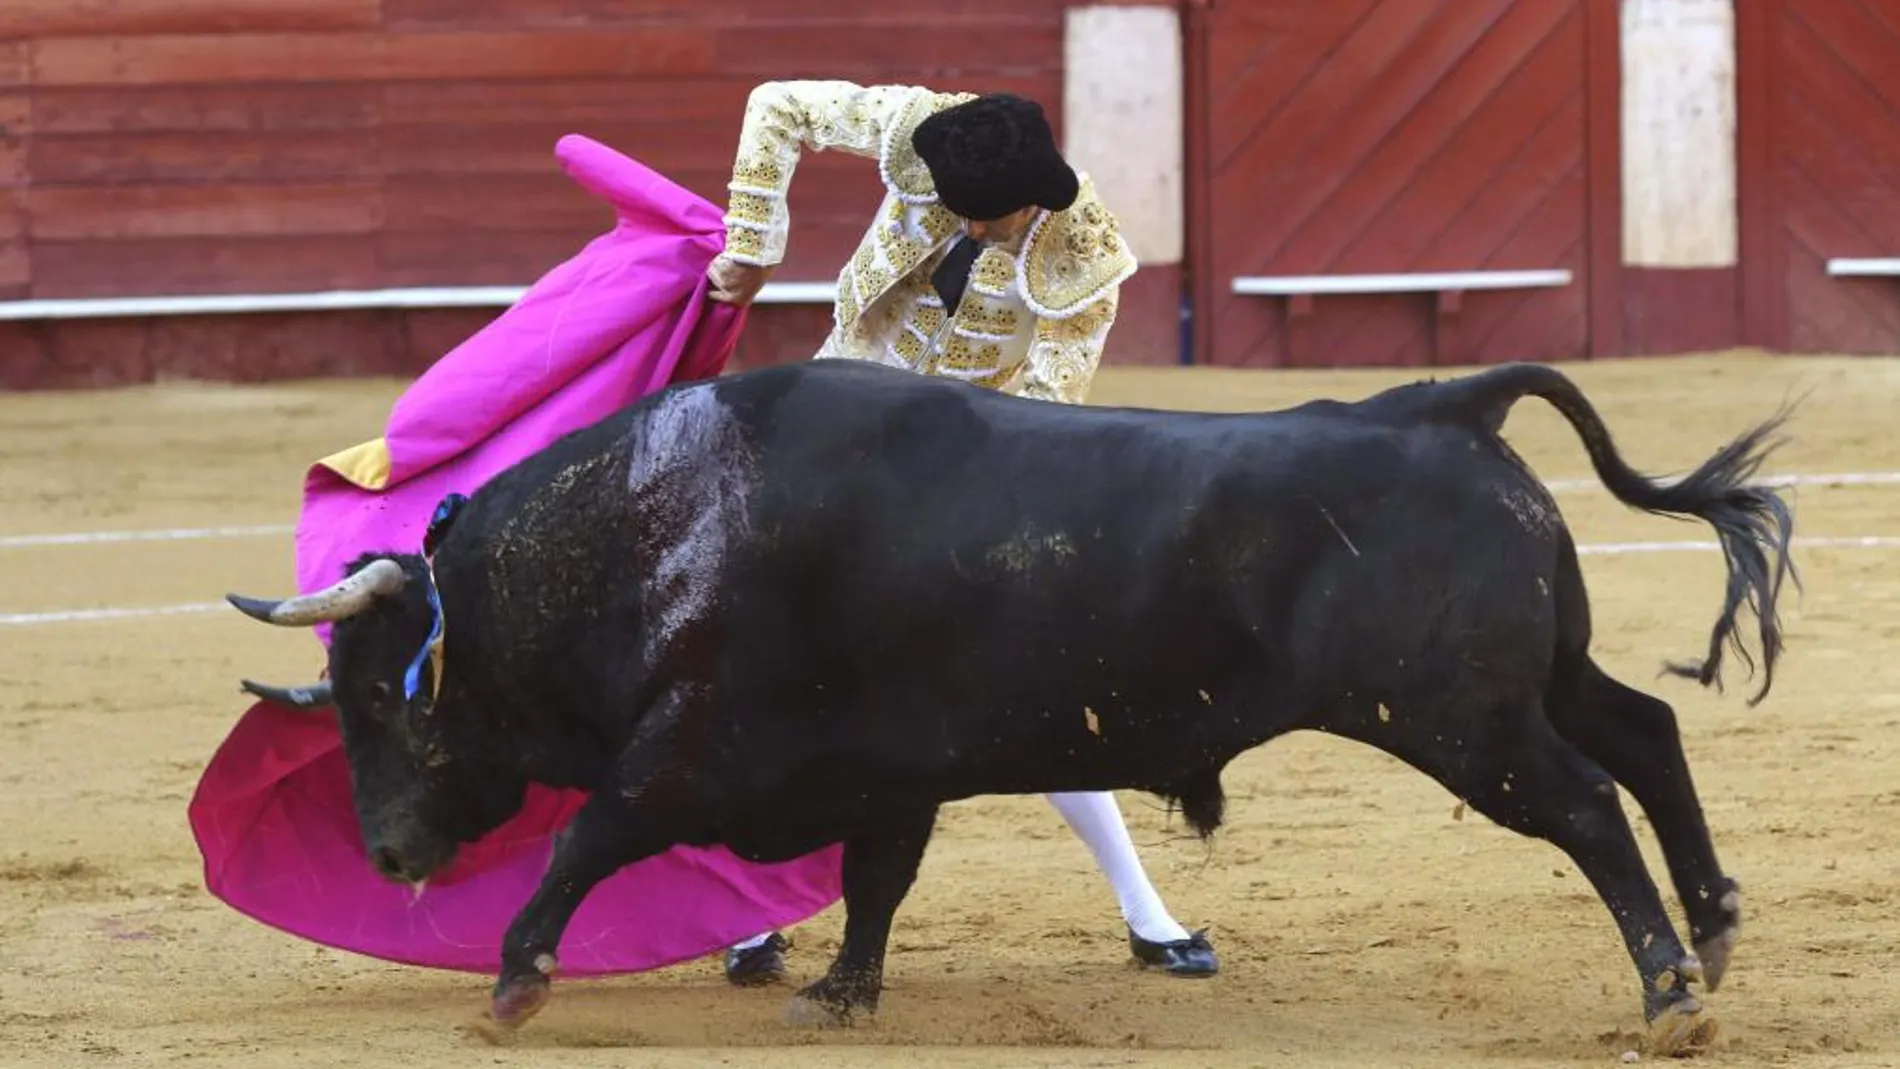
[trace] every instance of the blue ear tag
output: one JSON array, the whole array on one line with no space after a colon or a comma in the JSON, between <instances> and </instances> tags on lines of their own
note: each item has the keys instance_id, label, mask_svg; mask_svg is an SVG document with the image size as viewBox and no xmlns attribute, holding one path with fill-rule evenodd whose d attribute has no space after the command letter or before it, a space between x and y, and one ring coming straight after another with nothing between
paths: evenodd
<instances>
[{"instance_id":1,"label":"blue ear tag","mask_svg":"<svg viewBox=\"0 0 1900 1069\"><path fill-rule=\"evenodd\" d=\"M412 701L419 690L419 675L426 658L432 665L431 698L438 697L443 683L443 637L445 621L438 590L433 571L433 556L458 514L469 502L469 497L460 493L450 493L442 498L431 517L423 539L422 555L428 566L426 593L432 616L431 629L428 638L407 667L404 679L405 701Z\"/></svg>"},{"instance_id":2,"label":"blue ear tag","mask_svg":"<svg viewBox=\"0 0 1900 1069\"><path fill-rule=\"evenodd\" d=\"M432 558L436 549L448 533L450 528L462 509L469 503L469 497L460 493L451 493L444 496L436 507L426 528L423 541L423 556Z\"/></svg>"},{"instance_id":3,"label":"blue ear tag","mask_svg":"<svg viewBox=\"0 0 1900 1069\"><path fill-rule=\"evenodd\" d=\"M432 698L439 695L442 682L442 638L444 630L444 616L431 568L427 590L427 596L432 614L432 624L429 637L407 667L404 678L405 701L413 700L419 689L419 675L425 659L433 662L432 688Z\"/></svg>"}]
</instances>

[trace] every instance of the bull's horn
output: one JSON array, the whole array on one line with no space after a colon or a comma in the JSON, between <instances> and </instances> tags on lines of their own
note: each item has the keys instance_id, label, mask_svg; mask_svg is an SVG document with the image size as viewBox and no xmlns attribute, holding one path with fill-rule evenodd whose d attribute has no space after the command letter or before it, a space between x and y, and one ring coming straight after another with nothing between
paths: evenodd
<instances>
[{"instance_id":1,"label":"bull's horn","mask_svg":"<svg viewBox=\"0 0 1900 1069\"><path fill-rule=\"evenodd\" d=\"M243 690L259 698L300 710L314 710L328 708L334 705L332 681L324 680L308 686L286 688L242 680L241 685Z\"/></svg>"},{"instance_id":2,"label":"bull's horn","mask_svg":"<svg viewBox=\"0 0 1900 1069\"><path fill-rule=\"evenodd\" d=\"M307 626L322 622L331 622L351 616L365 609L375 596L394 594L403 587L406 577L399 563L382 557L324 590L280 600L256 599L233 594L227 596L227 600L241 611L258 620L284 626Z\"/></svg>"}]
</instances>

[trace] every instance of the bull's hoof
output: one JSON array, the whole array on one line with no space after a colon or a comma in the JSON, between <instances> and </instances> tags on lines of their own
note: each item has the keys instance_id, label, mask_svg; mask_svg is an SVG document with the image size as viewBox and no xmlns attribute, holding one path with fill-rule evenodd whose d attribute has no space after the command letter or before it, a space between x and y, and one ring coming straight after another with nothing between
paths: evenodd
<instances>
[{"instance_id":1,"label":"bull's hoof","mask_svg":"<svg viewBox=\"0 0 1900 1069\"><path fill-rule=\"evenodd\" d=\"M1649 1022L1648 1045L1651 1054L1661 1056L1680 1057L1698 1054L1708 1049L1717 1037L1719 1027L1714 1017L1704 1009L1691 987L1704 982L1704 968L1700 961L1690 958L1662 970L1652 981L1645 1000L1646 1016Z\"/></svg>"},{"instance_id":2,"label":"bull's hoof","mask_svg":"<svg viewBox=\"0 0 1900 1069\"><path fill-rule=\"evenodd\" d=\"M1719 1036L1719 1024L1713 1015L1706 1011L1695 998L1685 998L1668 1006L1649 1023L1648 1050L1655 1056L1688 1057L1704 1053L1712 1047Z\"/></svg>"},{"instance_id":3,"label":"bull's hoof","mask_svg":"<svg viewBox=\"0 0 1900 1069\"><path fill-rule=\"evenodd\" d=\"M784 1016L786 1024L795 1028L817 1030L848 1028L855 1024L854 1016L849 1008L820 1002L798 994L787 1003Z\"/></svg>"},{"instance_id":4,"label":"bull's hoof","mask_svg":"<svg viewBox=\"0 0 1900 1069\"><path fill-rule=\"evenodd\" d=\"M513 1033L542 1009L551 996L550 977L558 968L552 955L542 954L535 959L533 971L498 980L492 995L488 1019L499 1032Z\"/></svg>"},{"instance_id":5,"label":"bull's hoof","mask_svg":"<svg viewBox=\"0 0 1900 1069\"><path fill-rule=\"evenodd\" d=\"M1727 969L1739 936L1739 929L1732 927L1717 934L1695 943L1694 950L1702 965L1707 990L1711 992L1718 990Z\"/></svg>"},{"instance_id":6,"label":"bull's hoof","mask_svg":"<svg viewBox=\"0 0 1900 1069\"><path fill-rule=\"evenodd\" d=\"M502 1046L511 1043L519 1029L545 1005L551 994L547 980L528 977L511 985L504 991L499 991L492 997L490 1010L468 1026L472 1032L492 1045Z\"/></svg>"},{"instance_id":7,"label":"bull's hoof","mask_svg":"<svg viewBox=\"0 0 1900 1069\"><path fill-rule=\"evenodd\" d=\"M864 1019L876 1016L877 997L844 992L837 986L822 979L803 989L788 1003L785 1013L786 1023L794 1027L813 1029L849 1028Z\"/></svg>"},{"instance_id":8,"label":"bull's hoof","mask_svg":"<svg viewBox=\"0 0 1900 1069\"><path fill-rule=\"evenodd\" d=\"M1733 919L1723 929L1694 942L1694 950L1702 964L1707 988L1711 992L1718 990L1739 938L1740 917L1738 892L1731 890L1724 895L1721 904L1725 913Z\"/></svg>"}]
</instances>

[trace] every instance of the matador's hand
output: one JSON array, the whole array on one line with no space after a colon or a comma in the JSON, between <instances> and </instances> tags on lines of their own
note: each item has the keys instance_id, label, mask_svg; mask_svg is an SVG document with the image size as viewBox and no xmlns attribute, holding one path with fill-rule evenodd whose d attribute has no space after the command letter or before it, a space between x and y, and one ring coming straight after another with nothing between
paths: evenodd
<instances>
[{"instance_id":1,"label":"matador's hand","mask_svg":"<svg viewBox=\"0 0 1900 1069\"><path fill-rule=\"evenodd\" d=\"M742 306L750 304L761 290L774 270L773 266L758 266L739 263L721 254L708 266L707 277L711 285L710 295L714 300Z\"/></svg>"}]
</instances>

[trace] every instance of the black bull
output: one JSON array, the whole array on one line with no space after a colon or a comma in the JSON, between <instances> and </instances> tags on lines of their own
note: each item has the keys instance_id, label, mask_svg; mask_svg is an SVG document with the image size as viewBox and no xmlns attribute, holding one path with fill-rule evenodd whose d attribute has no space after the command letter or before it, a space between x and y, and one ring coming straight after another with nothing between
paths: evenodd
<instances>
[{"instance_id":1,"label":"black bull","mask_svg":"<svg viewBox=\"0 0 1900 1069\"><path fill-rule=\"evenodd\" d=\"M564 926L592 886L625 865L680 844L724 844L742 857L772 862L843 842L845 938L826 975L800 992L795 1007L824 1021L876 1010L892 916L910 888L941 804L977 795L1136 788L1169 799L1203 837L1222 822L1224 765L1267 740L1303 728L1356 739L1404 760L1502 826L1555 844L1585 873L1622 930L1659 1048L1697 1046L1713 1029L1691 985L1718 986L1739 925L1737 886L1718 864L1668 704L1612 679L1590 658L1590 612L1573 540L1548 492L1497 434L1517 399L1543 397L1571 422L1608 490L1634 509L1699 517L1715 527L1728 563L1726 598L1702 662L1670 669L1716 686L1725 645L1753 664L1734 625L1745 601L1758 615L1766 696L1781 643L1775 600L1789 567L1790 512L1771 490L1749 485L1782 414L1739 437L1682 480L1661 485L1627 467L1590 403L1559 371L1530 364L1270 413L1220 414L1067 407L852 362L817 361L676 387L558 441L490 481L442 526L432 560L394 550L361 558L331 590L278 602L232 597L247 614L285 626L337 620L326 683L301 705L335 705L368 854L389 878L420 881L517 809L528 781L592 792L558 842L543 882L506 933L492 1013L512 1026L544 1003ZM1697 954L1679 940L1618 802L1621 783L1653 821ZM436 593L446 623L440 662L427 657Z\"/></svg>"}]
</instances>

